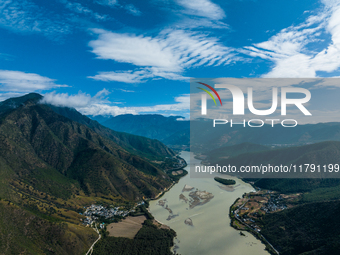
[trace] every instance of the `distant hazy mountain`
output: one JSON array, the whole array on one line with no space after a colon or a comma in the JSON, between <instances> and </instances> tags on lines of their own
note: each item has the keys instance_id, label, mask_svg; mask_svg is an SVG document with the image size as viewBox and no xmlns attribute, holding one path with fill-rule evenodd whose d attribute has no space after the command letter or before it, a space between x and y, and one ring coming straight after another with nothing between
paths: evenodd
<instances>
[{"instance_id":1,"label":"distant hazy mountain","mask_svg":"<svg viewBox=\"0 0 340 255\"><path fill-rule=\"evenodd\" d=\"M227 125L218 125L212 130L212 121L202 120L192 122L192 131L191 135L192 141L191 145L193 149L199 152L204 152L218 148L233 145L244 143L248 143L259 144L269 146L288 146L301 145L325 141L340 141L340 122L299 125L293 128L286 128L279 125L272 127L269 124L259 128L244 127L240 125L236 125L232 128ZM147 137L149 138L156 139L173 148L179 149L188 147L190 142L190 121L180 121L181 116L173 116L167 117L160 115L134 115L129 114L112 117L101 124L113 130Z\"/></svg>"},{"instance_id":2,"label":"distant hazy mountain","mask_svg":"<svg viewBox=\"0 0 340 255\"><path fill-rule=\"evenodd\" d=\"M220 152L215 151L215 156L211 156L212 152L207 155L211 165L217 164L221 166L234 166L238 169L242 166L268 166L269 163L272 166L288 165L292 164L297 166L307 164L321 165L321 174L323 171L322 166L330 164L340 164L340 142L336 141L327 141L313 144L276 149L270 149L260 145L256 150L256 145L252 144L243 144L226 147ZM249 179L251 174L246 174L242 177L254 182L256 186L263 188L287 193L296 192L305 192L324 187L332 187L340 185L340 178L305 178L311 176L317 176L317 169L315 173L304 174L304 178L296 178L299 174L299 168L296 173L290 174L290 178L275 179L271 178L262 178L260 173L253 179ZM337 177L339 173L335 173L332 177ZM283 175L288 175L284 173Z\"/></svg>"},{"instance_id":3,"label":"distant hazy mountain","mask_svg":"<svg viewBox=\"0 0 340 255\"><path fill-rule=\"evenodd\" d=\"M83 254L95 237L94 232L80 225L78 210L82 211L83 206L96 201L110 203L140 200L144 197L154 197L170 185L173 181L150 160L163 160L174 155L172 151L159 141L124 133L116 132L104 127L73 109L54 107L38 103L42 97L37 94L29 94L23 97L9 99L0 103L0 253L6 250L5 254L20 254L27 250L26 254Z\"/></svg>"},{"instance_id":4,"label":"distant hazy mountain","mask_svg":"<svg viewBox=\"0 0 340 255\"><path fill-rule=\"evenodd\" d=\"M269 125L265 125L260 128L243 127L242 125L236 125L232 128L227 125L218 125L214 128L212 128L212 121L201 120L193 122L191 126L195 126L195 128L191 128L192 143L191 144L193 150L200 152L204 152L222 147L244 143L248 143L259 144L269 146L288 146L301 145L326 141L340 141L340 122L299 125L293 128L286 128L279 125L272 127Z\"/></svg>"},{"instance_id":5,"label":"distant hazy mountain","mask_svg":"<svg viewBox=\"0 0 340 255\"><path fill-rule=\"evenodd\" d=\"M96 116L88 115L89 119L90 117L91 119L96 121L101 124L111 118L111 116L107 116L97 115Z\"/></svg>"},{"instance_id":6,"label":"distant hazy mountain","mask_svg":"<svg viewBox=\"0 0 340 255\"><path fill-rule=\"evenodd\" d=\"M242 154L259 151L263 151L270 150L270 147L265 146L257 144L247 143L244 143L240 144L221 147L205 153L203 154L207 156L207 160L210 162L215 162L234 157L239 155Z\"/></svg>"},{"instance_id":7,"label":"distant hazy mountain","mask_svg":"<svg viewBox=\"0 0 340 255\"><path fill-rule=\"evenodd\" d=\"M168 145L181 147L179 145L184 145L188 146L189 142L189 133L190 125L189 121L184 121L182 116L172 116L166 117L161 115L155 114L135 115L129 114L124 115L119 115L102 122L103 125L113 130L147 137L152 139L156 139Z\"/></svg>"}]
</instances>

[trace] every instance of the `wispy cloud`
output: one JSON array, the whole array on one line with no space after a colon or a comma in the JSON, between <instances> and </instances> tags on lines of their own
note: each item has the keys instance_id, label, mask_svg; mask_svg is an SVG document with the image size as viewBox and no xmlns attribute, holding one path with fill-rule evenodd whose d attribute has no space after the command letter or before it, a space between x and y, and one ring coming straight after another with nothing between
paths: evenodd
<instances>
[{"instance_id":1,"label":"wispy cloud","mask_svg":"<svg viewBox=\"0 0 340 255\"><path fill-rule=\"evenodd\" d=\"M119 89L115 89L117 90L128 93L132 93L137 92L133 90Z\"/></svg>"},{"instance_id":2,"label":"wispy cloud","mask_svg":"<svg viewBox=\"0 0 340 255\"><path fill-rule=\"evenodd\" d=\"M102 15L98 13L93 11L87 7L86 7L81 4L77 2L70 2L67 0L60 0L65 6L68 9L79 14L89 15L90 16L94 18L98 21L101 21L109 19L110 18L106 15Z\"/></svg>"},{"instance_id":3,"label":"wispy cloud","mask_svg":"<svg viewBox=\"0 0 340 255\"><path fill-rule=\"evenodd\" d=\"M157 68L143 68L134 70L122 71L100 72L97 75L93 76L88 76L88 78L91 78L95 80L106 81L114 81L126 83L140 83L145 82L149 79L162 77L163 78L171 80L188 81L189 81L189 78L185 77L182 76L173 72L164 71L160 70Z\"/></svg>"},{"instance_id":4,"label":"wispy cloud","mask_svg":"<svg viewBox=\"0 0 340 255\"><path fill-rule=\"evenodd\" d=\"M67 85L60 85L55 83L55 80L33 73L27 73L19 71L5 70L0 70L0 91L5 91L18 92L16 91L24 92L41 91L45 90L49 90L53 88L68 87Z\"/></svg>"},{"instance_id":5,"label":"wispy cloud","mask_svg":"<svg viewBox=\"0 0 340 255\"><path fill-rule=\"evenodd\" d=\"M98 74L94 76L90 76L87 78L91 78L96 80L105 81L115 81L127 83L139 83L150 77L150 74L143 70L139 70L141 71L120 71L114 72L116 71L106 72L101 72Z\"/></svg>"},{"instance_id":6,"label":"wispy cloud","mask_svg":"<svg viewBox=\"0 0 340 255\"><path fill-rule=\"evenodd\" d=\"M16 32L35 33L41 33L51 39L57 39L63 34L70 33L71 29L69 25L58 15L54 13L53 14L47 11L33 3L29 1L24 0L19 2L10 0L2 0L0 3L0 26L11 30Z\"/></svg>"},{"instance_id":7,"label":"wispy cloud","mask_svg":"<svg viewBox=\"0 0 340 255\"><path fill-rule=\"evenodd\" d=\"M270 72L262 76L265 77L316 77L318 71L332 72L338 70L340 66L340 5L338 1L324 0L325 7L316 14L309 16L307 20L299 25L286 28L265 42L259 43L249 47L245 47L246 53L254 57L258 57L272 61L274 65ZM314 44L324 43L325 33L331 34L331 39L328 45L323 49L315 51Z\"/></svg>"},{"instance_id":8,"label":"wispy cloud","mask_svg":"<svg viewBox=\"0 0 340 255\"><path fill-rule=\"evenodd\" d=\"M118 62L129 63L140 68L132 71L125 71L103 72L95 76L90 76L90 78L107 81L112 80L132 83L133 82L142 82L145 78L162 77L168 79L181 80L186 79L182 76L182 72L191 67L198 66L212 66L225 65L231 62L234 58L233 50L221 44L217 38L209 37L204 34L189 32L182 30L165 30L155 37L131 34L125 34L115 33L100 29L91 30L98 35L98 39L90 41L89 45L92 49L92 51L99 59L114 60Z\"/></svg>"},{"instance_id":9,"label":"wispy cloud","mask_svg":"<svg viewBox=\"0 0 340 255\"><path fill-rule=\"evenodd\" d=\"M225 17L225 13L222 8L218 5L209 0L194 0L196 1L188 0L176 0L176 2L184 8L183 12L187 14L204 17L214 20L220 20L224 18Z\"/></svg>"},{"instance_id":10,"label":"wispy cloud","mask_svg":"<svg viewBox=\"0 0 340 255\"><path fill-rule=\"evenodd\" d=\"M136 8L133 4L129 4L123 7L131 14L135 16L140 16L142 14L140 10Z\"/></svg>"},{"instance_id":11,"label":"wispy cloud","mask_svg":"<svg viewBox=\"0 0 340 255\"><path fill-rule=\"evenodd\" d=\"M7 61L11 61L15 59L15 56L9 54L1 53L0 54L0 59L7 60Z\"/></svg>"},{"instance_id":12,"label":"wispy cloud","mask_svg":"<svg viewBox=\"0 0 340 255\"><path fill-rule=\"evenodd\" d=\"M112 6L116 6L118 2L117 0L96 0L95 2L99 4L112 7Z\"/></svg>"},{"instance_id":13,"label":"wispy cloud","mask_svg":"<svg viewBox=\"0 0 340 255\"><path fill-rule=\"evenodd\" d=\"M190 102L189 95L182 95L174 98L174 104L167 104L151 106L139 107L123 107L117 106L112 103L107 101L105 97L109 92L105 89L101 90L95 96L91 97L91 95L84 93L80 92L75 95L70 95L66 93L59 93L53 92L44 94L44 99L40 102L50 104L57 106L71 107L76 109L83 114L95 116L100 115L106 116L110 115L114 116L122 114L156 113L169 114L175 112L189 112Z\"/></svg>"},{"instance_id":14,"label":"wispy cloud","mask_svg":"<svg viewBox=\"0 0 340 255\"><path fill-rule=\"evenodd\" d=\"M125 9L128 13L133 15L136 16L140 16L142 13L137 7L132 4L121 4L116 0L96 0L95 2L98 4L111 7L112 8L116 8Z\"/></svg>"}]
</instances>

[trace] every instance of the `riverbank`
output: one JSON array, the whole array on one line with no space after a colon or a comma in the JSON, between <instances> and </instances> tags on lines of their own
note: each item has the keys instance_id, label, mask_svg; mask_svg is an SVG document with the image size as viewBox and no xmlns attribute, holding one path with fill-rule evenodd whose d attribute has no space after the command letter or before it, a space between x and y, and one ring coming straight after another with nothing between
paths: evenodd
<instances>
[{"instance_id":1,"label":"riverbank","mask_svg":"<svg viewBox=\"0 0 340 255\"><path fill-rule=\"evenodd\" d=\"M188 166L188 165L185 159L182 158L177 155L177 158L180 158L183 163L184 164L180 167L166 170L166 171L171 178L174 179L172 184L167 188L165 188L165 190L161 192L156 196L153 198L146 199L151 201L153 200L156 200L160 198L167 192L177 183L178 183L180 179L188 174L188 173L184 168ZM180 171L178 170L183 170L183 172L179 174L173 175L172 172L175 171Z\"/></svg>"},{"instance_id":2,"label":"riverbank","mask_svg":"<svg viewBox=\"0 0 340 255\"><path fill-rule=\"evenodd\" d=\"M270 254L275 255L279 255L279 252L274 248L272 244L270 244L267 240L260 232L255 229L254 229L249 225L242 221L238 216L239 210L241 210L243 206L244 208L245 203L243 204L235 210L233 210L236 204L240 199L239 197L238 199L236 199L232 206L230 208L229 212L229 216L231 220L230 226L231 226L237 230L244 231L246 231L262 242L266 247L266 249Z\"/></svg>"}]
</instances>

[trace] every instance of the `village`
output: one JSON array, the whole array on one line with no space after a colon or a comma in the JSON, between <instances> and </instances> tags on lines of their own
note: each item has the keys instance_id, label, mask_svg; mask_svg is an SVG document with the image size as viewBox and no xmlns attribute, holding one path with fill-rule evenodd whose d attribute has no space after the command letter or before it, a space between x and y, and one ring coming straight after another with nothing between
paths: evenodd
<instances>
[{"instance_id":1,"label":"village","mask_svg":"<svg viewBox=\"0 0 340 255\"><path fill-rule=\"evenodd\" d=\"M135 212L136 207L143 205L144 205L144 201L142 201L135 204L135 205L132 209L128 210L124 210L120 207L119 206L108 208L101 205L96 205L92 204L92 205L88 207L84 207L85 211L82 215L82 213L79 214L87 217L83 220L83 225L88 226L92 226L92 224L98 222L99 218L112 219L115 217L125 217L131 213ZM100 229L104 228L105 224L106 223L100 223Z\"/></svg>"},{"instance_id":2,"label":"village","mask_svg":"<svg viewBox=\"0 0 340 255\"><path fill-rule=\"evenodd\" d=\"M243 230L248 228L257 232L261 232L261 228L258 223L257 223L261 216L267 213L271 213L281 211L293 207L292 203L300 194L283 195L273 191L257 189L258 191L244 194L242 198L236 201L232 207L230 212L232 217L232 225L238 229Z\"/></svg>"}]
</instances>

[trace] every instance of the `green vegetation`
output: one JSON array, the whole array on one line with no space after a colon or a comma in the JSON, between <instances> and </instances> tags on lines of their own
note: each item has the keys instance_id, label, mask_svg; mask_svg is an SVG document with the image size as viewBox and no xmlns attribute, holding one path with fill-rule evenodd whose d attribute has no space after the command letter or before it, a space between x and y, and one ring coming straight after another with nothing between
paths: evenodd
<instances>
[{"instance_id":1,"label":"green vegetation","mask_svg":"<svg viewBox=\"0 0 340 255\"><path fill-rule=\"evenodd\" d=\"M339 200L340 196L340 184L339 186L331 187L327 187L319 188L315 189L310 192L305 193L302 195L301 202L305 202L308 203L313 202L328 201L335 200Z\"/></svg>"},{"instance_id":2,"label":"green vegetation","mask_svg":"<svg viewBox=\"0 0 340 255\"><path fill-rule=\"evenodd\" d=\"M261 232L279 251L282 255L305 254L316 254L320 255L333 254L338 254L340 247L340 231L339 227L340 223L340 218L337 216L340 209L340 201L336 201L332 202L324 202L301 205L294 208L275 213L263 215L261 224L263 225Z\"/></svg>"},{"instance_id":3,"label":"green vegetation","mask_svg":"<svg viewBox=\"0 0 340 255\"><path fill-rule=\"evenodd\" d=\"M225 179L217 177L214 177L214 180L222 184L227 185L234 185L236 184L235 180L229 179Z\"/></svg>"},{"instance_id":4,"label":"green vegetation","mask_svg":"<svg viewBox=\"0 0 340 255\"><path fill-rule=\"evenodd\" d=\"M132 144L139 143L139 147L144 147L150 152L156 149L151 146L158 143L149 139L145 140L141 137L124 135L119 133L116 138L109 139L100 135L87 126L71 120L55 113L47 106L31 102L1 115L0 132L1 140L0 149L5 152L0 155L8 167L13 171L15 175L20 176L20 180L38 190L63 199L69 198L77 190L81 190L88 195L100 195L120 197L133 200L137 197L152 197L171 184L171 179L159 169L144 158L137 156L138 147L134 156L118 144L125 144L128 148ZM127 142L135 140L128 147ZM162 151L158 146L157 150Z\"/></svg>"},{"instance_id":5,"label":"green vegetation","mask_svg":"<svg viewBox=\"0 0 340 255\"><path fill-rule=\"evenodd\" d=\"M110 255L114 253L116 255L160 255L158 254L167 255L172 255L170 249L173 245L173 240L176 234L173 230L161 229L154 225L151 220L146 220L143 224L143 226L136 235L134 239L111 237L105 237L98 242L94 247L93 255Z\"/></svg>"},{"instance_id":6,"label":"green vegetation","mask_svg":"<svg viewBox=\"0 0 340 255\"><path fill-rule=\"evenodd\" d=\"M54 254L67 255L83 254L94 241L97 237L97 235L92 229L81 226L59 222L60 223L53 223L37 216L12 204L2 201L0 204L0 254L29 254L33 255Z\"/></svg>"},{"instance_id":7,"label":"green vegetation","mask_svg":"<svg viewBox=\"0 0 340 255\"><path fill-rule=\"evenodd\" d=\"M94 121L76 111L76 110L65 107L56 107L49 104L49 108L55 112L67 118L77 122L81 124L85 125L95 132L101 136L111 140L123 148L130 153L136 155L146 158L150 160L162 160L166 157L171 157L175 155L173 151L163 144L159 140L145 138L149 136L132 132L128 128L124 128L124 125L120 125L119 128L113 128L111 129L103 126L96 121ZM133 126L136 127L135 123L139 123L138 127L141 126L140 122L133 121ZM109 151L109 148L105 147L103 148L107 151ZM120 118L121 115L116 117L116 118ZM116 132L118 131L124 131L122 132Z\"/></svg>"},{"instance_id":8,"label":"green vegetation","mask_svg":"<svg viewBox=\"0 0 340 255\"><path fill-rule=\"evenodd\" d=\"M178 182L180 179L188 174L188 171L187 171L183 169L181 169L182 173L180 174L173 175L172 172L172 170L168 171L167 174L176 182Z\"/></svg>"}]
</instances>

